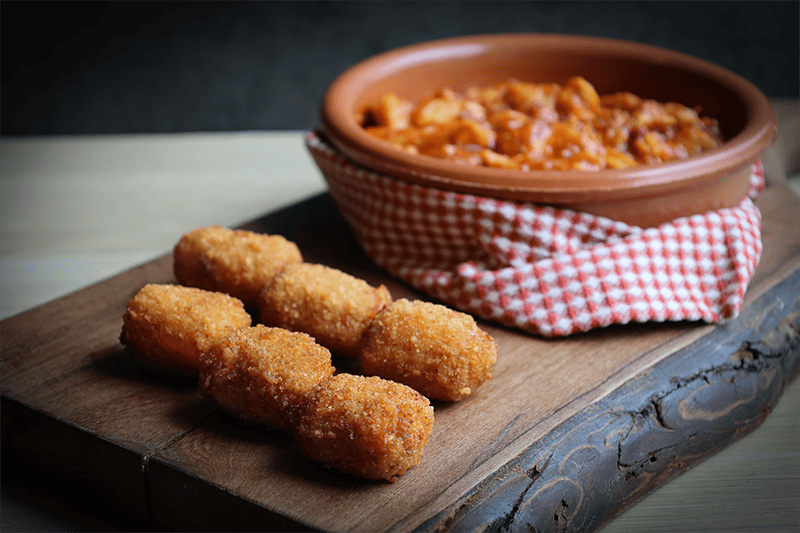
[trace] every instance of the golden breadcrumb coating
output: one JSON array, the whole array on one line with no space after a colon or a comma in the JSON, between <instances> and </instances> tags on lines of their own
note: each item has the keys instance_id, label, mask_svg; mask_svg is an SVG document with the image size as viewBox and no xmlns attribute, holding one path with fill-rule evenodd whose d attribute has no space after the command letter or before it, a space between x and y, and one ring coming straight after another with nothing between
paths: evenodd
<instances>
[{"instance_id":1,"label":"golden breadcrumb coating","mask_svg":"<svg viewBox=\"0 0 800 533\"><path fill-rule=\"evenodd\" d=\"M306 409L297 426L295 437L298 448L311 459L342 471L370 479L393 481L419 463L432 430L434 419L433 409L428 399L407 386L376 377L367 377L341 373L323 382L308 395Z\"/></svg>"},{"instance_id":2,"label":"golden breadcrumb coating","mask_svg":"<svg viewBox=\"0 0 800 533\"><path fill-rule=\"evenodd\" d=\"M408 385L432 399L448 401L457 401L467 396L482 383L491 378L491 371L497 359L498 349L493 339L478 327L473 317L434 303L400 299L378 313L365 334L360 356L364 374L376 375Z\"/></svg>"},{"instance_id":3,"label":"golden breadcrumb coating","mask_svg":"<svg viewBox=\"0 0 800 533\"><path fill-rule=\"evenodd\" d=\"M143 366L168 374L196 375L202 353L220 338L238 328L251 326L251 317L245 310L241 301L226 294L176 285L147 284L127 303L120 340Z\"/></svg>"},{"instance_id":4,"label":"golden breadcrumb coating","mask_svg":"<svg viewBox=\"0 0 800 533\"><path fill-rule=\"evenodd\" d=\"M300 263L288 265L270 281L266 284L261 296L261 302L259 307L261 320L264 324L307 333L335 353L353 357L357 355L358 345L365 331L377 313L393 300L386 286L372 287L366 282L339 270L319 264Z\"/></svg>"},{"instance_id":5,"label":"golden breadcrumb coating","mask_svg":"<svg viewBox=\"0 0 800 533\"><path fill-rule=\"evenodd\" d=\"M247 308L257 308L259 295L265 283L273 277L286 265L303 261L297 245L279 235L268 235L242 230L233 230L219 226L209 226L195 229L183 235L173 250L174 275L180 284L211 290L224 292L242 300Z\"/></svg>"},{"instance_id":6,"label":"golden breadcrumb coating","mask_svg":"<svg viewBox=\"0 0 800 533\"><path fill-rule=\"evenodd\" d=\"M240 329L215 343L202 357L199 372L199 382L202 393L215 401L227 412L247 421L273 425L282 429L289 429L293 427L303 406L305 396L323 380L333 375L330 352L305 334L261 325Z\"/></svg>"}]
</instances>

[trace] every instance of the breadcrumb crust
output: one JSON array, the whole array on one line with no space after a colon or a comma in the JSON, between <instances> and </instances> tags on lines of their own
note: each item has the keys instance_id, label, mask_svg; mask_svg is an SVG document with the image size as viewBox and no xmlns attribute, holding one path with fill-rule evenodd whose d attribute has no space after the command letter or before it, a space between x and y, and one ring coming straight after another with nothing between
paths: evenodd
<instances>
[{"instance_id":1,"label":"breadcrumb crust","mask_svg":"<svg viewBox=\"0 0 800 533\"><path fill-rule=\"evenodd\" d=\"M355 357L362 337L377 313L393 300L386 286L371 287L367 282L339 270L321 264L299 263L287 266L264 286L259 307L261 321L269 325L307 333L335 353L346 356Z\"/></svg>"},{"instance_id":2,"label":"breadcrumb crust","mask_svg":"<svg viewBox=\"0 0 800 533\"><path fill-rule=\"evenodd\" d=\"M360 357L364 372L409 385L429 398L447 401L457 401L471 394L474 389L491 377L492 368L497 359L498 349L493 339L478 327L472 316L430 302L399 299L378 313L365 335Z\"/></svg>"},{"instance_id":3,"label":"breadcrumb crust","mask_svg":"<svg viewBox=\"0 0 800 533\"><path fill-rule=\"evenodd\" d=\"M238 328L251 326L251 317L246 311L241 301L226 294L196 288L165 284L148 284L141 289L127 302L120 339L121 343L129 348L134 358L144 366L166 374L196 375L201 355L217 340Z\"/></svg>"},{"instance_id":4,"label":"breadcrumb crust","mask_svg":"<svg viewBox=\"0 0 800 533\"><path fill-rule=\"evenodd\" d=\"M309 394L306 409L297 426L295 439L297 447L310 458L329 467L370 479L393 481L419 463L433 427L434 411L428 399L407 386L377 377L368 377L342 373L322 382Z\"/></svg>"},{"instance_id":5,"label":"breadcrumb crust","mask_svg":"<svg viewBox=\"0 0 800 533\"><path fill-rule=\"evenodd\" d=\"M296 244L279 235L267 235L244 230L233 230L215 225L195 229L183 235L173 250L173 267L176 278L180 284L226 293L242 300L247 308L257 308L262 287L287 265L302 262L302 256Z\"/></svg>"},{"instance_id":6,"label":"breadcrumb crust","mask_svg":"<svg viewBox=\"0 0 800 533\"><path fill-rule=\"evenodd\" d=\"M306 395L322 381L332 376L335 370L332 365L330 352L318 344L308 335L279 328L273 328L260 325L240 329L216 342L202 357L199 370L199 382L201 393L214 400L229 413L246 421L272 425L281 429L293 428L303 408Z\"/></svg>"}]
</instances>

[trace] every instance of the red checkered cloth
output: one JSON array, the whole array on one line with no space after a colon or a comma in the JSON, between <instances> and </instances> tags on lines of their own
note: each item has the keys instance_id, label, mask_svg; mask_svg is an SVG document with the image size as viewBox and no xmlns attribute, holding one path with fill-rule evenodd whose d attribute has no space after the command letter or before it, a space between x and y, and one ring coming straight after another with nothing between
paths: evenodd
<instances>
[{"instance_id":1,"label":"red checkered cloth","mask_svg":"<svg viewBox=\"0 0 800 533\"><path fill-rule=\"evenodd\" d=\"M604 326L633 322L695 320L718 322L737 315L761 253L760 212L751 200L765 187L761 162L753 164L750 193L738 206L680 218L653 228L643 228L582 212L445 191L405 182L365 169L347 159L317 135L310 132L305 142L328 183L330 194L367 254L387 272L448 305L479 317L547 337L563 336Z\"/></svg>"}]
</instances>

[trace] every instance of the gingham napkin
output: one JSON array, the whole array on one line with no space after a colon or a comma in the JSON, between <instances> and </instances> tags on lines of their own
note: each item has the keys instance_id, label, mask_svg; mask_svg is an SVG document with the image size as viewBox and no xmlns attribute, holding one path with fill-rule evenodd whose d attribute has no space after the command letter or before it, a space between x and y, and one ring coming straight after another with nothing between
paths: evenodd
<instances>
[{"instance_id":1,"label":"gingham napkin","mask_svg":"<svg viewBox=\"0 0 800 533\"><path fill-rule=\"evenodd\" d=\"M738 206L682 218L648 229L581 212L444 191L404 182L363 168L347 159L315 133L308 134L305 142L328 183L330 194L367 254L382 268L412 286L462 311L545 337L563 336L604 326L633 322L695 320L718 322L737 315L761 253L760 212L751 200L765 187L761 162L753 164L750 193Z\"/></svg>"}]
</instances>

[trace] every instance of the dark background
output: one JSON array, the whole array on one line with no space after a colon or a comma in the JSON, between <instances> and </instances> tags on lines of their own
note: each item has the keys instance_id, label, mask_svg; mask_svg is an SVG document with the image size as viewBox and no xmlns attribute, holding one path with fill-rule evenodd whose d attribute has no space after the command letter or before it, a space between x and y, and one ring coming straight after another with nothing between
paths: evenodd
<instances>
[{"instance_id":1,"label":"dark background","mask_svg":"<svg viewBox=\"0 0 800 533\"><path fill-rule=\"evenodd\" d=\"M2 25L2 101L0 133L7 135L91 134L245 130L305 130L316 126L318 105L325 88L339 73L360 60L389 49L426 40L468 34L508 32L549 32L613 37L659 45L713 61L751 80L769 97L798 98L800 50L798 2L612 2L212 2L20 2L4 0L0 5Z\"/></svg>"}]
</instances>

